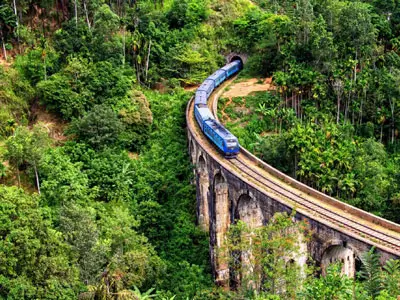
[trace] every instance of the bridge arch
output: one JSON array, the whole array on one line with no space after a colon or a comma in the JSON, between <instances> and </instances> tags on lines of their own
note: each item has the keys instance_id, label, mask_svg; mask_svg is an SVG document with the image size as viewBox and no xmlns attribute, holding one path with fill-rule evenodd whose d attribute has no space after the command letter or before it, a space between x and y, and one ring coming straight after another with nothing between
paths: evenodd
<instances>
[{"instance_id":1,"label":"bridge arch","mask_svg":"<svg viewBox=\"0 0 400 300\"><path fill-rule=\"evenodd\" d=\"M252 194L251 192L246 191L244 192L242 191L237 201L237 207L235 213L235 219L238 219L246 223L251 228L256 228L262 226L264 221L263 215L262 211L258 202Z\"/></svg>"},{"instance_id":2,"label":"bridge arch","mask_svg":"<svg viewBox=\"0 0 400 300\"><path fill-rule=\"evenodd\" d=\"M189 139L189 153L191 160L192 163L194 164L196 161L196 147L194 142L193 139Z\"/></svg>"},{"instance_id":3,"label":"bridge arch","mask_svg":"<svg viewBox=\"0 0 400 300\"><path fill-rule=\"evenodd\" d=\"M239 196L236 202L237 203L235 213L235 220L240 220L245 223L246 223L250 231L246 233L242 233L241 239L243 239L251 245L253 243L254 233L253 229L257 228L262 226L264 221L263 214L258 201L250 191L244 190L239 191ZM241 251L240 256L240 272L231 278L231 282L233 286L237 286L239 282L247 278L246 285L256 290L259 290L261 282L261 275L262 271L259 266L254 263L254 256L250 246L249 250ZM252 274L259 274L255 278Z\"/></svg>"},{"instance_id":4,"label":"bridge arch","mask_svg":"<svg viewBox=\"0 0 400 300\"><path fill-rule=\"evenodd\" d=\"M341 272L351 278L355 276L356 268L356 259L358 258L358 254L354 247L350 244L345 241L339 240L330 240L324 244L322 256L321 261L321 267L322 275L325 275L327 268L330 264L338 262L342 264L342 270Z\"/></svg>"}]
</instances>

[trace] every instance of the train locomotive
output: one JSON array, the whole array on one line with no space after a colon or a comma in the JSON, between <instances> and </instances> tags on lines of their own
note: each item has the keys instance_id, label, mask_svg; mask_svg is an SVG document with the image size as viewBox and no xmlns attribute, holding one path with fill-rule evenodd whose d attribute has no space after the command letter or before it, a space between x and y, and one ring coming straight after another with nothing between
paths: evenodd
<instances>
[{"instance_id":1,"label":"train locomotive","mask_svg":"<svg viewBox=\"0 0 400 300\"><path fill-rule=\"evenodd\" d=\"M226 158L234 158L239 152L240 148L238 139L216 120L207 106L207 101L212 92L227 79L241 70L242 66L242 62L238 60L233 61L215 72L204 81L196 91L194 103L194 110L195 118L200 128L203 132L219 150L223 153Z\"/></svg>"}]
</instances>

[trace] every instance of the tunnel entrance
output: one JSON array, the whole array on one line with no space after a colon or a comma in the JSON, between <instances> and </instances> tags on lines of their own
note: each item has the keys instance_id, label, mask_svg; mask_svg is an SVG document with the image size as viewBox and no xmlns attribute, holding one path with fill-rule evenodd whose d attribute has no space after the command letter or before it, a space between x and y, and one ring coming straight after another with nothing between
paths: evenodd
<instances>
[{"instance_id":1,"label":"tunnel entrance","mask_svg":"<svg viewBox=\"0 0 400 300\"><path fill-rule=\"evenodd\" d=\"M226 63L230 63L236 60L238 60L242 62L242 67L247 61L248 55L245 53L232 52L225 56L226 62Z\"/></svg>"},{"instance_id":2,"label":"tunnel entrance","mask_svg":"<svg viewBox=\"0 0 400 300\"><path fill-rule=\"evenodd\" d=\"M241 63L242 68L243 68L244 62L242 58L238 55L234 55L236 56L231 57L229 61L230 62L228 63L233 62L237 60L239 60Z\"/></svg>"}]
</instances>

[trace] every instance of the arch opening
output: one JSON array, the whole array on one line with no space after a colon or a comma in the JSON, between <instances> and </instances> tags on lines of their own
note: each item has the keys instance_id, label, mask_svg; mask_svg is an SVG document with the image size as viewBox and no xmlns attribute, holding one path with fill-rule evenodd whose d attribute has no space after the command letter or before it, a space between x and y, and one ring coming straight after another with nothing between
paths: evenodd
<instances>
[{"instance_id":1,"label":"arch opening","mask_svg":"<svg viewBox=\"0 0 400 300\"><path fill-rule=\"evenodd\" d=\"M239 198L237 202L237 208L235 214L235 219L240 220L246 223L251 228L255 228L259 227L263 225L263 215L260 207L257 201L248 194L242 194Z\"/></svg>"},{"instance_id":2,"label":"arch opening","mask_svg":"<svg viewBox=\"0 0 400 300\"><path fill-rule=\"evenodd\" d=\"M356 256L354 252L351 248L347 247L347 243L342 243L340 244L332 245L327 248L324 252L322 256L321 263L321 267L322 275L326 276L326 272L329 265L335 263L341 263L341 272L351 278L354 277L356 268ZM343 246L346 245L346 247Z\"/></svg>"},{"instance_id":3,"label":"arch opening","mask_svg":"<svg viewBox=\"0 0 400 300\"><path fill-rule=\"evenodd\" d=\"M197 168L200 175L206 175L208 173L205 159L203 155L200 155L197 163Z\"/></svg>"}]
</instances>

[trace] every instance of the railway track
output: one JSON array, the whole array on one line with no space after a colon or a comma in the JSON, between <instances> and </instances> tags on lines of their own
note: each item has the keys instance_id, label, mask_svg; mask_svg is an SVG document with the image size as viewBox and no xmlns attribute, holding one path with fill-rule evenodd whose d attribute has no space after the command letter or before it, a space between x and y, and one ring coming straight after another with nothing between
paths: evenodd
<instances>
[{"instance_id":1,"label":"railway track","mask_svg":"<svg viewBox=\"0 0 400 300\"><path fill-rule=\"evenodd\" d=\"M372 230L365 225L356 223L353 221L338 213L327 210L317 203L310 202L305 198L285 188L275 184L275 183L250 167L242 160L239 154L236 159L231 159L231 162L250 178L255 181L263 184L271 189L278 194L282 195L294 201L297 205L302 207L311 212L318 213L323 218L330 222L335 224L339 227L343 224L345 224L349 230L358 235L366 234L384 243L386 247L394 249L396 251L400 252L400 239L395 236Z\"/></svg>"},{"instance_id":2,"label":"railway track","mask_svg":"<svg viewBox=\"0 0 400 300\"><path fill-rule=\"evenodd\" d=\"M244 181L255 188L282 203L292 208L296 208L298 212L308 217L359 240L400 257L400 225L391 222L375 216L346 204L310 188L296 181L261 161L245 149L241 147L241 151L236 158L227 160L220 154L216 150L213 146L198 128L193 116L193 105L191 102L188 106L187 116L188 126L193 136L204 150L216 160L226 169L239 177ZM218 119L217 112L217 103L220 95L224 89L234 78L221 86L209 99L209 106L215 117Z\"/></svg>"}]
</instances>

